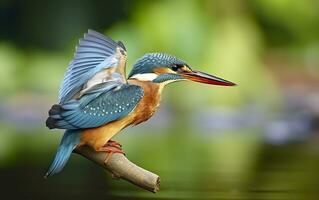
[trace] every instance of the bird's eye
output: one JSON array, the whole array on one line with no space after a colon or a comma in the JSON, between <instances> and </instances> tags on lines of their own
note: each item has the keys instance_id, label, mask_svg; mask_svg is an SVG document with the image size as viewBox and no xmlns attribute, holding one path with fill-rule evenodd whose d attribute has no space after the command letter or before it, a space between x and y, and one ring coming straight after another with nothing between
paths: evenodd
<instances>
[{"instance_id":1,"label":"bird's eye","mask_svg":"<svg viewBox=\"0 0 319 200\"><path fill-rule=\"evenodd\" d=\"M172 65L172 69L173 71L177 71L179 68L179 66L178 65L174 65L173 67Z\"/></svg>"}]
</instances>

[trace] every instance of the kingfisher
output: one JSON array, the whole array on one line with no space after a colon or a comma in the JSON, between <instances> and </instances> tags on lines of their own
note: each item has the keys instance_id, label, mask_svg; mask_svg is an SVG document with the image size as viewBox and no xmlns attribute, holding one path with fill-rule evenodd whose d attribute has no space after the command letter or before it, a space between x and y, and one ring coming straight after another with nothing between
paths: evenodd
<instances>
[{"instance_id":1,"label":"kingfisher","mask_svg":"<svg viewBox=\"0 0 319 200\"><path fill-rule=\"evenodd\" d=\"M120 41L117 42L110 38L98 32L89 29L79 41L73 59L69 64L60 88L59 95L59 103L52 106L48 113L49 115L46 121L46 126L50 129L65 129L65 131L53 161L44 177L48 177L61 171L67 162L73 150L82 146L87 146L98 152L107 152L105 164L113 153L124 153L120 144L112 139L112 137L128 126L142 123L149 119L159 107L162 89L168 84L176 81L189 80L212 85L231 86L237 85L236 84L209 74L195 70L184 61L166 53L147 53L137 60L127 78L125 72L127 57L127 52L124 44Z\"/></svg>"}]
</instances>

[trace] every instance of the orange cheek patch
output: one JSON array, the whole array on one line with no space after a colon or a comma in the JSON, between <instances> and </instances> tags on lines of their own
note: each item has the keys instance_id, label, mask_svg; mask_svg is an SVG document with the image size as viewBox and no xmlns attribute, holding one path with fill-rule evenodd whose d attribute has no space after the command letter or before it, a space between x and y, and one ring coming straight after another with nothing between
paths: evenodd
<instances>
[{"instance_id":1,"label":"orange cheek patch","mask_svg":"<svg viewBox=\"0 0 319 200\"><path fill-rule=\"evenodd\" d=\"M177 73L172 70L168 68L164 67L158 67L160 68L156 68L154 69L154 73L155 73L159 75L159 74L170 73Z\"/></svg>"}]
</instances>

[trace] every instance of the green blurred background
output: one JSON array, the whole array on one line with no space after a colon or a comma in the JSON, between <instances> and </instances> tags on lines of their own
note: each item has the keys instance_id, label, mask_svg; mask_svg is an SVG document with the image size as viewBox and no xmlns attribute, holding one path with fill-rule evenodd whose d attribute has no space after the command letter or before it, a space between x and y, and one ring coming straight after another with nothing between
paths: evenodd
<instances>
[{"instance_id":1,"label":"green blurred background","mask_svg":"<svg viewBox=\"0 0 319 200\"><path fill-rule=\"evenodd\" d=\"M215 1L203 0L151 1L141 0L133 1L123 0L113 1L91 0L76 1L54 0L1 0L0 5L0 138L0 199L98 199L308 199L319 199L319 89L319 2L315 0L263 0ZM129 159L139 165L160 175L162 179L161 191L157 194L151 194L123 181L112 180L109 174L91 162L74 154L62 173L47 180L43 176L54 155L62 133L58 130L49 131L45 126L48 108L56 102L59 86L78 40L89 28L102 32L117 40L123 41L128 51L128 72L135 60L147 52L164 52L172 54L186 61L193 67L238 83L237 88L215 87L188 82L181 82L169 85L164 91L162 105L153 118L144 124L125 130L114 138L122 143Z\"/></svg>"}]
</instances>

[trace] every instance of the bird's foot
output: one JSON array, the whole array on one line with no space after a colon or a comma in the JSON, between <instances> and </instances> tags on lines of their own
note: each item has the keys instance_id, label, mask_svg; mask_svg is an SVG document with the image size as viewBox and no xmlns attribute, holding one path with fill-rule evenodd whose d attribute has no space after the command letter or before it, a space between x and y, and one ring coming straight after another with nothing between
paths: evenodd
<instances>
[{"instance_id":1,"label":"bird's foot","mask_svg":"<svg viewBox=\"0 0 319 200\"><path fill-rule=\"evenodd\" d=\"M123 149L121 147L123 146L119 143L113 140L110 140L106 143L110 145L109 146L117 147L118 148Z\"/></svg>"},{"instance_id":2,"label":"bird's foot","mask_svg":"<svg viewBox=\"0 0 319 200\"><path fill-rule=\"evenodd\" d=\"M106 152L107 154L105 158L104 162L105 166L109 160L114 153L120 153L125 155L125 153L122 149L122 145L115 141L111 140L109 140L103 147L99 148L98 152L99 151Z\"/></svg>"}]
</instances>

